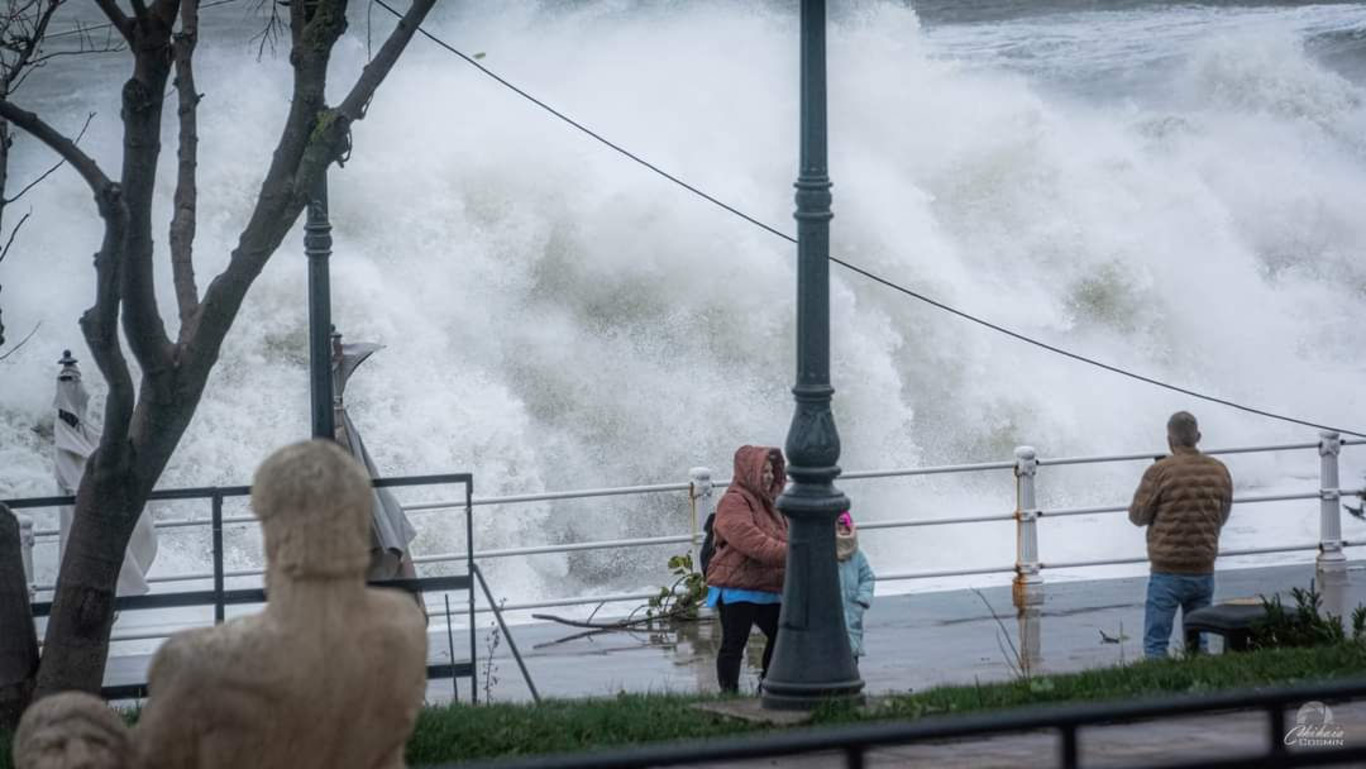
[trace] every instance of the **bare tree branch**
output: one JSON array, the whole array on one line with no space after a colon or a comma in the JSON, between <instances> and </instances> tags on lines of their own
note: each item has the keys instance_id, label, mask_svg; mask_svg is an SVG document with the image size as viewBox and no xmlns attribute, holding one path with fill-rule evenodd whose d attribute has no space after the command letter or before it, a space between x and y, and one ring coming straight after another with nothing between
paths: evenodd
<instances>
[{"instance_id":1,"label":"bare tree branch","mask_svg":"<svg viewBox=\"0 0 1366 769\"><path fill-rule=\"evenodd\" d=\"M130 45L133 43L132 30L132 22L117 5L116 0L96 0L97 4L109 20L111 25L119 32Z\"/></svg>"},{"instance_id":2,"label":"bare tree branch","mask_svg":"<svg viewBox=\"0 0 1366 769\"><path fill-rule=\"evenodd\" d=\"M415 0L401 19L374 59L365 66L360 77L337 110L349 122L361 120L373 96L415 34L422 21L435 4L435 0Z\"/></svg>"},{"instance_id":3,"label":"bare tree branch","mask_svg":"<svg viewBox=\"0 0 1366 769\"><path fill-rule=\"evenodd\" d=\"M32 189L68 162L63 158L20 190L14 197L0 200L0 209L16 202ZM96 113L88 113L87 118L81 130L73 141L73 144L79 144L87 130Z\"/></svg>"},{"instance_id":4,"label":"bare tree branch","mask_svg":"<svg viewBox=\"0 0 1366 769\"><path fill-rule=\"evenodd\" d=\"M183 0L181 11L181 30L174 38L175 85L178 97L179 139L177 184L174 194L174 212L170 227L170 245L173 276L181 325L181 340L187 339L187 332L192 333L192 318L197 311L199 301L193 265L193 244L196 231L197 193L196 173L198 150L197 123L197 106L202 96L196 92L193 70L193 54L197 41L199 0Z\"/></svg>"},{"instance_id":5,"label":"bare tree branch","mask_svg":"<svg viewBox=\"0 0 1366 769\"><path fill-rule=\"evenodd\" d=\"M435 4L436 0L415 0L386 40L375 58L364 67L360 76L339 107L325 116L307 150L296 178L296 189L309 190L330 163L340 158L349 150L351 124L364 118L365 112L375 93L415 34L423 19Z\"/></svg>"},{"instance_id":6,"label":"bare tree branch","mask_svg":"<svg viewBox=\"0 0 1366 769\"><path fill-rule=\"evenodd\" d=\"M81 326L97 365L110 388L106 404L105 433L101 446L120 444L125 441L134 403L134 387L118 338L122 257L127 227L128 211L120 186L110 180L94 160L77 147L75 143L34 114L18 107L8 100L0 100L0 116L22 129L48 146L77 170L94 194L98 211L105 224L105 235L100 249L95 258L97 280L95 305L82 314Z\"/></svg>"},{"instance_id":7,"label":"bare tree branch","mask_svg":"<svg viewBox=\"0 0 1366 769\"><path fill-rule=\"evenodd\" d=\"M130 0L134 13L134 19L135 23L145 23L148 18L148 12L143 0Z\"/></svg>"},{"instance_id":8,"label":"bare tree branch","mask_svg":"<svg viewBox=\"0 0 1366 769\"><path fill-rule=\"evenodd\" d=\"M65 0L47 0L47 3L34 23L31 32L23 37L17 59L6 66L4 74L3 87L3 92L6 96L11 92L15 77L24 72L35 54L40 48L53 15Z\"/></svg>"},{"instance_id":9,"label":"bare tree branch","mask_svg":"<svg viewBox=\"0 0 1366 769\"><path fill-rule=\"evenodd\" d=\"M0 250L0 262L3 262L7 256L19 231L32 215L32 210L25 214L13 228L2 250Z\"/></svg>"},{"instance_id":10,"label":"bare tree branch","mask_svg":"<svg viewBox=\"0 0 1366 769\"><path fill-rule=\"evenodd\" d=\"M0 117L16 125L46 145L74 167L98 197L112 183L95 161L78 148L76 144L33 113L20 108L8 100L0 99Z\"/></svg>"},{"instance_id":11,"label":"bare tree branch","mask_svg":"<svg viewBox=\"0 0 1366 769\"><path fill-rule=\"evenodd\" d=\"M268 6L266 25L262 30L251 38L252 41L259 41L257 59L263 58L265 49L269 46L273 54L277 42L281 36L281 31L286 26L279 13L279 2L275 0L257 0L256 9L259 13Z\"/></svg>"},{"instance_id":12,"label":"bare tree branch","mask_svg":"<svg viewBox=\"0 0 1366 769\"><path fill-rule=\"evenodd\" d=\"M0 361L4 361L24 347L29 340L33 337L42 325L40 320L29 333L9 350L0 356Z\"/></svg>"},{"instance_id":13,"label":"bare tree branch","mask_svg":"<svg viewBox=\"0 0 1366 769\"><path fill-rule=\"evenodd\" d=\"M133 75L122 88L121 113L125 137L120 180L129 215L122 257L122 325L130 350L144 372L144 385L149 382L165 394L171 385L167 376L173 364L173 348L157 303L153 257L152 205L161 150L162 113L172 65L172 31L174 16L168 21L163 14L168 7L179 8L177 0L159 0L150 12L143 6L132 26L134 65Z\"/></svg>"},{"instance_id":14,"label":"bare tree branch","mask_svg":"<svg viewBox=\"0 0 1366 769\"><path fill-rule=\"evenodd\" d=\"M339 111L324 110L327 58L335 41L344 32L344 2L320 0L311 17L306 17L300 0L290 4L294 48L291 54L295 87L290 112L251 217L234 250L228 267L207 286L197 321L193 367L204 377L215 360L229 324L239 309L248 288L293 225L310 198L314 184L348 141L350 122L363 118L364 108L437 0L415 0L376 57L366 68Z\"/></svg>"}]
</instances>

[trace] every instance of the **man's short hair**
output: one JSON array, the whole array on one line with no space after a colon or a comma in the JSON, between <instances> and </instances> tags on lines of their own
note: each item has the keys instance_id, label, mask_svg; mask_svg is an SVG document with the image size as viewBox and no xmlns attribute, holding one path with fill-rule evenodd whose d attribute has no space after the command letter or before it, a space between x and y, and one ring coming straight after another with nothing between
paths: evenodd
<instances>
[{"instance_id":1,"label":"man's short hair","mask_svg":"<svg viewBox=\"0 0 1366 769\"><path fill-rule=\"evenodd\" d=\"M1185 411L1180 411L1173 414L1169 419L1167 425L1168 436L1174 445L1186 447L1194 447L1199 442L1200 436L1197 419L1190 413Z\"/></svg>"}]
</instances>

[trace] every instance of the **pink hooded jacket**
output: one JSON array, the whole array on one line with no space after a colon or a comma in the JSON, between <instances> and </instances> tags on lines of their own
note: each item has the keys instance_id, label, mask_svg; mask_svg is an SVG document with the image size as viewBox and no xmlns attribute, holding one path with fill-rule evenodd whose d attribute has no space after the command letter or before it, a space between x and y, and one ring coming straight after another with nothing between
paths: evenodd
<instances>
[{"instance_id":1,"label":"pink hooded jacket","mask_svg":"<svg viewBox=\"0 0 1366 769\"><path fill-rule=\"evenodd\" d=\"M709 586L782 593L784 579L787 542L787 521L773 503L786 485L785 465L781 452L776 448L745 445L736 450L732 483L718 505L714 525L716 551L709 563L706 579ZM775 462L775 477L768 489L762 486L763 465L771 459Z\"/></svg>"}]
</instances>

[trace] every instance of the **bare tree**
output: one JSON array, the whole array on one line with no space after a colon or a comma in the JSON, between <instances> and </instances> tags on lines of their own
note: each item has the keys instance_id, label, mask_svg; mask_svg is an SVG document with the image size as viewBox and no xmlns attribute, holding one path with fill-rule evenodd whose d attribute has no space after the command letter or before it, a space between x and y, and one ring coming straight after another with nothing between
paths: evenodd
<instances>
[{"instance_id":1,"label":"bare tree","mask_svg":"<svg viewBox=\"0 0 1366 769\"><path fill-rule=\"evenodd\" d=\"M327 106L324 95L331 52L347 26L347 0L296 0L289 4L293 90L291 106L248 221L226 267L199 293L192 258L196 213L197 116L200 98L194 87L193 60L198 34L198 0L130 0L131 14L115 0L95 0L132 54L133 74L122 87L123 153L119 179L110 178L96 161L46 121L9 100L0 100L0 116L50 147L79 173L91 190L105 231L95 259L96 285L94 302L79 322L93 358L108 384L103 435L78 491L73 525L61 568L36 680L35 695L70 689L98 692L106 663L117 574L135 521L188 425L246 293L309 202L310 192L328 166L349 152L351 124L363 118L371 99L437 0L415 0L338 106ZM178 103L179 153L169 252L181 326L176 340L169 337L154 295L152 199L160 150L163 104L173 69ZM119 323L142 374L135 383L119 337Z\"/></svg>"}]
</instances>

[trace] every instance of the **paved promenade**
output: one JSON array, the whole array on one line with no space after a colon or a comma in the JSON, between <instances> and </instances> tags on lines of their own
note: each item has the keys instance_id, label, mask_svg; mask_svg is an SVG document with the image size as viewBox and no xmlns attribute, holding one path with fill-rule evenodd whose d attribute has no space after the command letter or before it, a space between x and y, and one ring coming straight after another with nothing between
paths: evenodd
<instances>
[{"instance_id":1,"label":"paved promenade","mask_svg":"<svg viewBox=\"0 0 1366 769\"><path fill-rule=\"evenodd\" d=\"M860 667L870 693L881 694L920 690L937 685L1007 680L1011 675L1003 645L1003 628L1017 648L1036 622L1038 645L1032 669L1037 673L1064 672L1122 664L1142 657L1142 630L1146 577L1048 584L1036 618L1018 618L1008 587L960 591L878 597L866 618L866 655ZM621 692L682 692L715 691L714 659L720 639L717 621L703 621L676 632L611 633L559 643L553 641L577 634L576 629L550 624L516 625L512 631L543 697L603 696ZM1288 604L1290 587L1307 587L1314 576L1313 564L1224 571L1217 578L1216 601L1281 593ZM504 643L493 658L498 681L492 692L496 700L518 700L530 697ZM1366 564L1354 564L1339 600L1350 608L1366 601ZM741 686L757 684L761 636L751 646ZM447 645L444 630L432 634L433 656L444 658ZM450 684L432 683L433 698L449 698ZM480 632L481 646L492 618L485 617ZM460 633L456 634L457 655L463 654Z\"/></svg>"},{"instance_id":2,"label":"paved promenade","mask_svg":"<svg viewBox=\"0 0 1366 769\"><path fill-rule=\"evenodd\" d=\"M1009 588L886 596L878 599L867 616L865 641L868 653L860 667L871 694L906 692L946 684L999 681L1011 677L1005 633L1017 648L1027 649L1035 673L1052 673L1118 665L1140 658L1145 577L1051 584L1044 588L1042 603L1022 619L1013 605ZM686 693L715 690L714 663L720 628L715 620L704 620L677 631L614 633L562 641L582 631L550 623L513 626L512 631L542 696L563 698L612 695L622 691ZM1157 766L1169 761L1229 758L1267 745L1266 717L1260 713L1230 713L1175 721L1102 727L1080 731L1081 754L1084 766ZM978 740L917 745L876 751L868 756L869 767L1055 767L1060 746L1056 734L1041 732ZM1288 603L1290 587L1306 587L1315 574L1311 564L1224 571L1218 575L1216 601L1280 593ZM479 696L505 702L528 700L529 694L505 642L498 646L491 663L479 663ZM1345 586L1327 595L1327 608L1338 614L1366 601L1366 563L1352 564ZM1349 742L1366 742L1366 703L1337 705L1333 711ZM789 767L801 769L842 765L836 755L812 756L710 765L730 767ZM110 681L125 681L145 674L147 654L110 659ZM446 628L433 625L430 640L432 661L447 659ZM741 686L756 684L761 638L755 637ZM451 682L431 682L427 697L433 703L450 700ZM479 655L484 656L492 618L481 614ZM457 656L464 656L469 634L457 628L454 638ZM469 680L460 679L459 699L469 699ZM1037 648L1027 642L1037 632ZM491 685L485 680L491 671L496 679Z\"/></svg>"}]
</instances>

